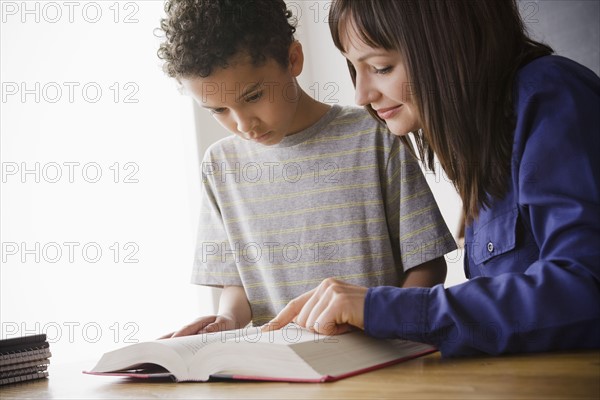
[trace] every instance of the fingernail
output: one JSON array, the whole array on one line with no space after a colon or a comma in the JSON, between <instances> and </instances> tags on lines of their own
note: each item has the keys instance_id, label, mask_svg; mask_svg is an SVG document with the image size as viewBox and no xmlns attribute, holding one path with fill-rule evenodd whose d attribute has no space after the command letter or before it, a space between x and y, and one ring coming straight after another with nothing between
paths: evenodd
<instances>
[{"instance_id":1,"label":"fingernail","mask_svg":"<svg viewBox=\"0 0 600 400\"><path fill-rule=\"evenodd\" d=\"M269 323L265 323L261 328L262 331L264 331L270 328L271 326L271 322L267 322Z\"/></svg>"}]
</instances>

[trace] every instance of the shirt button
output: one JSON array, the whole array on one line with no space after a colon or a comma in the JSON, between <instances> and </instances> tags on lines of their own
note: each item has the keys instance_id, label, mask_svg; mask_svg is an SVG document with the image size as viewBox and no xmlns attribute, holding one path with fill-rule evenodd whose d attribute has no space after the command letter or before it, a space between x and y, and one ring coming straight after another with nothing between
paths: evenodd
<instances>
[{"instance_id":1,"label":"shirt button","mask_svg":"<svg viewBox=\"0 0 600 400\"><path fill-rule=\"evenodd\" d=\"M492 253L494 250L494 246L492 242L489 242L487 245L487 249L489 253Z\"/></svg>"}]
</instances>

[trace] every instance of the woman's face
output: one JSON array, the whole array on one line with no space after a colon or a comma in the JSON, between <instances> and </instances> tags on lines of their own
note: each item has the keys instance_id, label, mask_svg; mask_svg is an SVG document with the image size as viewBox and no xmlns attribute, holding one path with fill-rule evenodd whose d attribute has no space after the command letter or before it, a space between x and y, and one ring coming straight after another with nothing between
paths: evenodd
<instances>
[{"instance_id":1,"label":"woman's face","mask_svg":"<svg viewBox=\"0 0 600 400\"><path fill-rule=\"evenodd\" d=\"M413 86L410 82L399 52L371 47L361 40L352 24L349 23L343 45L346 50L343 54L356 69L356 91L355 100L357 104L363 106L370 105L385 122L392 133L399 136L416 131L421 127L413 101L412 90Z\"/></svg>"}]
</instances>

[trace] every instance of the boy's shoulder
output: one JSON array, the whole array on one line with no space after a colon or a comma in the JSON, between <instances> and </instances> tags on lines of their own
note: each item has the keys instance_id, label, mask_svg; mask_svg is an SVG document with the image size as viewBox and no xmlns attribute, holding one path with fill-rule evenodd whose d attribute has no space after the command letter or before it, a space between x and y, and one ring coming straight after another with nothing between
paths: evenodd
<instances>
[{"instance_id":1,"label":"boy's shoulder","mask_svg":"<svg viewBox=\"0 0 600 400\"><path fill-rule=\"evenodd\" d=\"M336 114L335 118L331 121L330 125L346 125L351 127L356 126L373 127L378 128L384 131L386 130L385 126L371 116L366 110L366 109L353 106L334 106L340 110Z\"/></svg>"},{"instance_id":2,"label":"boy's shoulder","mask_svg":"<svg viewBox=\"0 0 600 400\"><path fill-rule=\"evenodd\" d=\"M228 155L238 154L245 141L232 134L218 140L210 145L207 149L203 156L203 162L212 162L216 160L225 160L229 158Z\"/></svg>"},{"instance_id":3,"label":"boy's shoulder","mask_svg":"<svg viewBox=\"0 0 600 400\"><path fill-rule=\"evenodd\" d=\"M335 117L331 119L327 125L327 131L335 131L352 132L350 131L362 132L369 130L375 132L393 136L389 131L385 124L375 119L366 109L353 106L334 106L335 111L336 109Z\"/></svg>"},{"instance_id":4,"label":"boy's shoulder","mask_svg":"<svg viewBox=\"0 0 600 400\"><path fill-rule=\"evenodd\" d=\"M399 141L398 137L391 133L385 124L375 119L366 109L353 106L341 106L339 111L336 116L330 123L327 132L328 135L338 135L349 139L354 138L363 145L370 143L387 147Z\"/></svg>"}]
</instances>

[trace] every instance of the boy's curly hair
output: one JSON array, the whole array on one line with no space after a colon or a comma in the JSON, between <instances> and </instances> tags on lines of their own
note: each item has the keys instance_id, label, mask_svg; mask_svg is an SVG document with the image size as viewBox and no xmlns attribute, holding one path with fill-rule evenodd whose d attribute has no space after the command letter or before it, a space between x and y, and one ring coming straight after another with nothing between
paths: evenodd
<instances>
[{"instance_id":1,"label":"boy's curly hair","mask_svg":"<svg viewBox=\"0 0 600 400\"><path fill-rule=\"evenodd\" d=\"M207 77L217 68L226 68L233 55L245 52L250 56L254 65L261 65L269 58L273 58L284 67L288 65L288 48L294 40L295 23L283 0L167 0L165 6L166 18L161 19L160 28L164 33L165 40L158 49L158 57L164 61L163 70L171 77L177 78L186 77Z\"/></svg>"}]
</instances>

